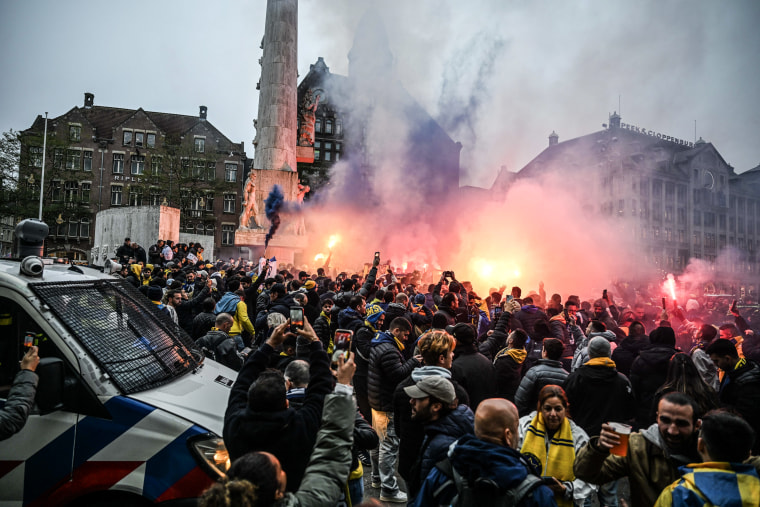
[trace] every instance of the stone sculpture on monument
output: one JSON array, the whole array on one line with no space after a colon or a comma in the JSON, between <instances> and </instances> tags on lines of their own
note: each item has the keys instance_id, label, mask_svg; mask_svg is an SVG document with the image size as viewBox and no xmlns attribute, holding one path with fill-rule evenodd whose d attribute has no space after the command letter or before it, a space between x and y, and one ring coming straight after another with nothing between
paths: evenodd
<instances>
[{"instance_id":1,"label":"stone sculpture on monument","mask_svg":"<svg viewBox=\"0 0 760 507\"><path fill-rule=\"evenodd\" d=\"M250 171L243 190L243 201L242 199L243 210L240 216L239 229L246 229L250 228L250 221L253 220L256 228L261 228L261 225L258 219L258 207L256 201L256 187L255 182L257 175L256 171L252 169Z\"/></svg>"}]
</instances>

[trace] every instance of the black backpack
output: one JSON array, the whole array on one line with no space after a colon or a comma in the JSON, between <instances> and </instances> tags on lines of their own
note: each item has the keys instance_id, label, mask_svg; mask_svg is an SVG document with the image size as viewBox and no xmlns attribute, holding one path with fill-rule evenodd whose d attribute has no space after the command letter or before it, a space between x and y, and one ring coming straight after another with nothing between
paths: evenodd
<instances>
[{"instance_id":1,"label":"black backpack","mask_svg":"<svg viewBox=\"0 0 760 507\"><path fill-rule=\"evenodd\" d=\"M542 484L542 479L530 473L526 477L518 486L505 491L501 490L495 482L489 479L481 477L469 480L460 475L452 466L447 458L434 465L449 478L437 491L442 491L453 483L457 489L457 494L450 504L454 507L512 507L517 506Z\"/></svg>"}]
</instances>

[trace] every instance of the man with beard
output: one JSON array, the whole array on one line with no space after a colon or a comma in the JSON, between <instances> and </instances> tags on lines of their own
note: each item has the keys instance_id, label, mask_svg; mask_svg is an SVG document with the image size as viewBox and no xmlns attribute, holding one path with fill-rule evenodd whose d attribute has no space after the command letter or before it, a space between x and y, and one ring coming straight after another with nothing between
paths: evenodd
<instances>
[{"instance_id":1,"label":"man with beard","mask_svg":"<svg viewBox=\"0 0 760 507\"><path fill-rule=\"evenodd\" d=\"M674 392L666 395L659 401L656 422L644 430L630 434L626 456L610 455L610 449L620 443L620 435L608 424L603 424L599 437L593 437L577 454L574 469L576 477L592 484L603 484L628 476L630 483L632 507L652 506L662 491L681 476L678 467L700 461L696 444L700 422L697 418L698 408L691 398L681 393Z\"/></svg>"},{"instance_id":2,"label":"man with beard","mask_svg":"<svg viewBox=\"0 0 760 507\"><path fill-rule=\"evenodd\" d=\"M473 433L474 415L468 406L460 404L456 406L456 396L454 387L450 381L442 376L435 375L424 377L413 385L404 388L404 392L410 397L411 413L411 421L423 424L425 435L422 446L412 469L407 485L409 497L414 498L424 480L437 462L445 458L450 444L462 436Z\"/></svg>"}]
</instances>

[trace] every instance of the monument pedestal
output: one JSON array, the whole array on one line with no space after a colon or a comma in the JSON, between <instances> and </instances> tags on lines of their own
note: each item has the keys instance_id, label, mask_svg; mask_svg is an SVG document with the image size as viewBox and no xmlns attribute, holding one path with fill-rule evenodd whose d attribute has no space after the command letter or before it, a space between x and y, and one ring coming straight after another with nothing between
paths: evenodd
<instances>
[{"instance_id":1,"label":"monument pedestal","mask_svg":"<svg viewBox=\"0 0 760 507\"><path fill-rule=\"evenodd\" d=\"M307 245L308 238L304 235L298 235L283 233L274 235L270 241L266 252L268 258L276 257L280 265L290 263L294 263L295 253L302 253ZM235 234L235 245L241 247L248 247L249 249L258 251L258 255L263 255L265 240L268 229L238 229ZM249 260L258 260L254 258Z\"/></svg>"}]
</instances>

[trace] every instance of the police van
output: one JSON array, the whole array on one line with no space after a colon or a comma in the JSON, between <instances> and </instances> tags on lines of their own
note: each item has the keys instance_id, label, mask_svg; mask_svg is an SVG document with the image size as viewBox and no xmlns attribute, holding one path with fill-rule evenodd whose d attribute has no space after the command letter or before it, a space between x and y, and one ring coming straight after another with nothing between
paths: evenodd
<instances>
[{"instance_id":1,"label":"police van","mask_svg":"<svg viewBox=\"0 0 760 507\"><path fill-rule=\"evenodd\" d=\"M198 495L226 472L229 459L221 437L227 400L236 373L194 351L192 340L129 283L89 267L61 264L29 255L21 260L0 259L0 406L4 404L29 338L39 349L40 363L36 370L39 380L34 409L22 430L0 444L0 505L134 505L157 504L169 506L196 505Z\"/></svg>"}]
</instances>

